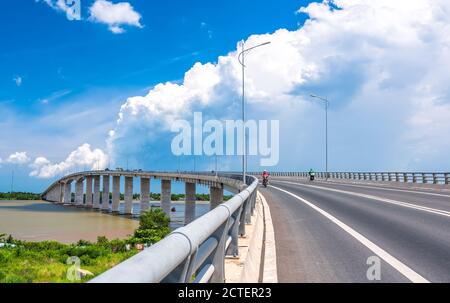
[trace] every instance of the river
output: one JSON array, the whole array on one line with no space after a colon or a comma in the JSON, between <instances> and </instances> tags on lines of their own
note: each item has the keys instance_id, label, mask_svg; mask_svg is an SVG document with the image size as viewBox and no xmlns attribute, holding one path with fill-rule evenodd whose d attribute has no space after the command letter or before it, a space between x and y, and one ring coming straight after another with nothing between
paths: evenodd
<instances>
[{"instance_id":1,"label":"river","mask_svg":"<svg viewBox=\"0 0 450 303\"><path fill-rule=\"evenodd\" d=\"M10 234L15 238L30 241L55 240L64 243L74 243L81 239L92 241L96 240L98 236L105 236L110 239L124 238L133 233L139 224L137 217L131 218L126 216L106 214L98 211L67 206L59 205L43 201L0 201L0 233ZM184 224L184 203L180 202L173 202L176 211L171 214L171 225L172 229L176 228ZM209 210L209 205L201 202L196 204L196 217L200 216ZM133 205L133 213L139 214L139 203L135 202ZM152 202L152 206L159 206L158 202ZM123 203L121 203L119 210L123 209Z\"/></svg>"}]
</instances>

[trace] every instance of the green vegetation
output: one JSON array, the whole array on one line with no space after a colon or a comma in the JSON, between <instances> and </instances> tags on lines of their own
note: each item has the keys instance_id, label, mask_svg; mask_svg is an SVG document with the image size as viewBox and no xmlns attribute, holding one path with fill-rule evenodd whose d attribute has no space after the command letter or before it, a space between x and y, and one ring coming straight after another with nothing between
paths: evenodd
<instances>
[{"instance_id":1,"label":"green vegetation","mask_svg":"<svg viewBox=\"0 0 450 303\"><path fill-rule=\"evenodd\" d=\"M25 192L12 192L14 193L8 192L0 192L0 200L40 200L41 198L41 194Z\"/></svg>"},{"instance_id":2,"label":"green vegetation","mask_svg":"<svg viewBox=\"0 0 450 303\"><path fill-rule=\"evenodd\" d=\"M169 217L159 208L150 210L141 216L139 228L129 238L122 240L110 240L102 236L97 238L97 243L81 240L74 244L64 244L54 241L30 242L17 240L4 234L0 234L0 283L63 282L61 283L84 282L101 273L139 252L139 246L147 247L159 241L169 233ZM67 273L74 268L74 264L67 264L69 258L75 256L80 259L80 268L91 272L94 276L86 276L79 280L73 281L67 278Z\"/></svg>"}]
</instances>

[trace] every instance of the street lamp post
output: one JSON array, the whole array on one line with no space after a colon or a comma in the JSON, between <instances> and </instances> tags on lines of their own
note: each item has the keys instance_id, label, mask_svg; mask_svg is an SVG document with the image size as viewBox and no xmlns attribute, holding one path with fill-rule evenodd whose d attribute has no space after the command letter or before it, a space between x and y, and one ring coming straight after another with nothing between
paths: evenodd
<instances>
[{"instance_id":1,"label":"street lamp post","mask_svg":"<svg viewBox=\"0 0 450 303\"><path fill-rule=\"evenodd\" d=\"M329 102L327 98L326 97L324 98L317 95L312 94L310 95L312 98L316 98L323 101L325 104L325 150L326 154L325 158L326 166L326 180L328 180L328 136L328 110Z\"/></svg>"},{"instance_id":2,"label":"street lamp post","mask_svg":"<svg viewBox=\"0 0 450 303\"><path fill-rule=\"evenodd\" d=\"M242 167L242 174L243 182L246 183L246 169L247 161L246 148L247 150L245 127L245 54L251 50L262 46L270 44L272 42L267 42L259 44L255 46L245 49L245 44L242 40L242 50L238 56L238 60L242 67L242 126L243 144Z\"/></svg>"}]
</instances>

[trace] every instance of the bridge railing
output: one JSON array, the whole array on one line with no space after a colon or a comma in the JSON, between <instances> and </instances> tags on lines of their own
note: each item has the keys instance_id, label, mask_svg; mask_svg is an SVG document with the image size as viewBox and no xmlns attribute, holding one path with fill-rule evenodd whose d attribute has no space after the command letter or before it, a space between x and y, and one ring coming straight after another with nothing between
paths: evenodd
<instances>
[{"instance_id":1,"label":"bridge railing","mask_svg":"<svg viewBox=\"0 0 450 303\"><path fill-rule=\"evenodd\" d=\"M250 222L255 205L258 182L257 178L248 176L247 181L248 187L226 202L222 204L185 226L177 229L159 242L121 263L90 281L92 283L120 283L124 282L135 283L180 282L213 282L220 283L224 282L224 260L226 255L238 256L238 236L245 234L245 224Z\"/></svg>"},{"instance_id":2,"label":"bridge railing","mask_svg":"<svg viewBox=\"0 0 450 303\"><path fill-rule=\"evenodd\" d=\"M395 182L425 184L441 184L450 185L450 172L328 172L328 179L338 179L357 180ZM281 177L302 177L306 178L309 176L307 172L272 172L271 175ZM315 177L319 179L327 179L327 173L323 172L315 172ZM256 175L261 173L251 173Z\"/></svg>"}]
</instances>

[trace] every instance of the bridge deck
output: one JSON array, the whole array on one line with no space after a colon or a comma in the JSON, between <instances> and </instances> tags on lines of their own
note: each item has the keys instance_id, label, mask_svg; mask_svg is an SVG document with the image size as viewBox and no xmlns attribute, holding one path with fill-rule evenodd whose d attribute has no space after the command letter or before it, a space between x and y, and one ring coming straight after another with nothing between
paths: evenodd
<instances>
[{"instance_id":1,"label":"bridge deck","mask_svg":"<svg viewBox=\"0 0 450 303\"><path fill-rule=\"evenodd\" d=\"M381 257L381 282L400 282L415 281L450 282L450 195L437 191L433 192L364 185L301 181L272 178L269 188L261 190L270 206L273 219L277 249L278 278L280 282L370 282L366 275L370 265L367 265L368 258L376 255Z\"/></svg>"}]
</instances>

